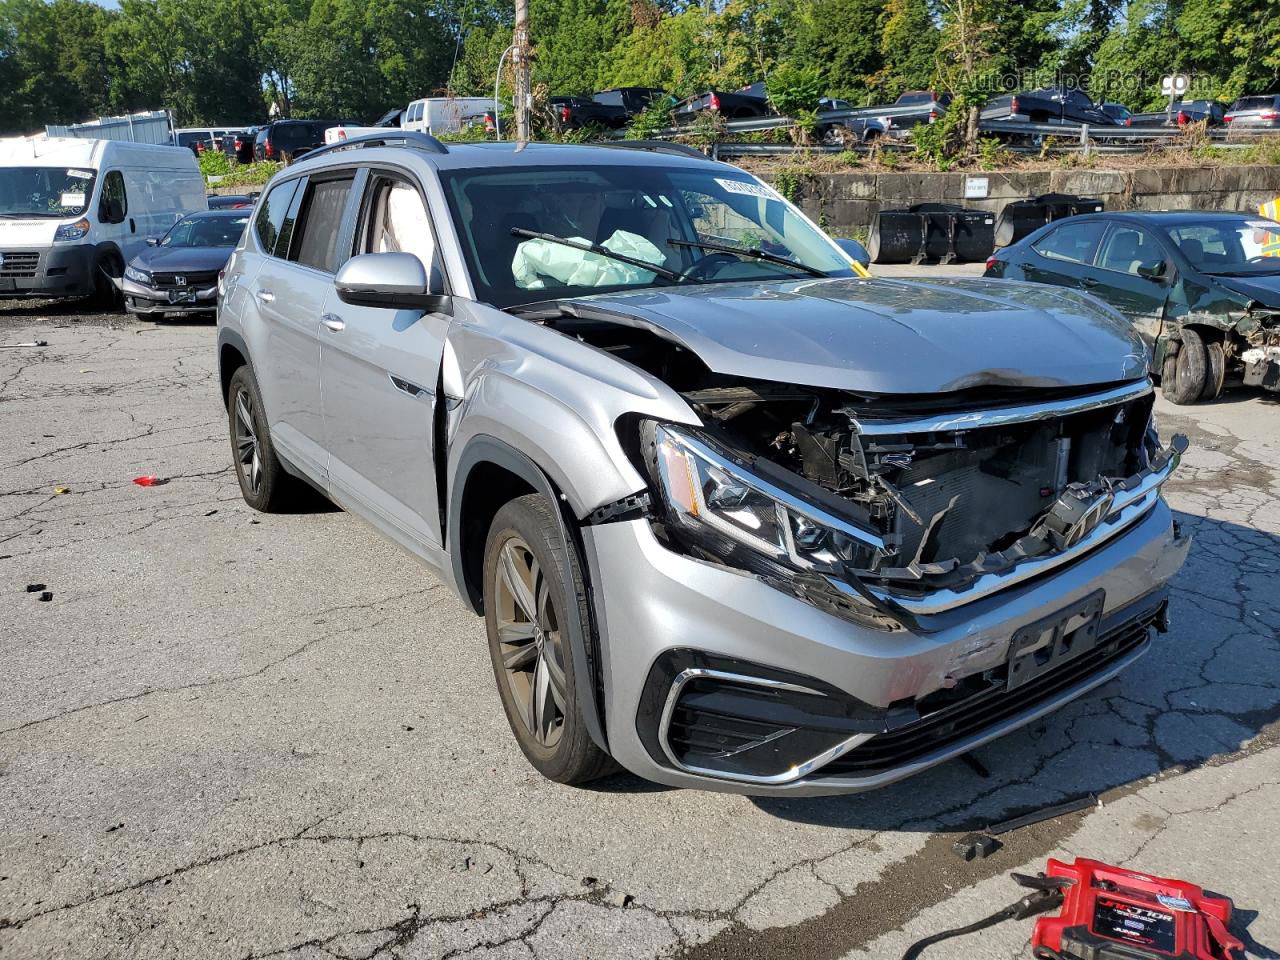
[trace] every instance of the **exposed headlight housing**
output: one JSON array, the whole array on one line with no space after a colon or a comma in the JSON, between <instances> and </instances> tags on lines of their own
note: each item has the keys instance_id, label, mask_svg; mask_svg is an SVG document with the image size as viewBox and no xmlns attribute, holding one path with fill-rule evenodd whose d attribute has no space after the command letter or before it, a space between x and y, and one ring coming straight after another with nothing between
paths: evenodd
<instances>
[{"instance_id":1,"label":"exposed headlight housing","mask_svg":"<svg viewBox=\"0 0 1280 960\"><path fill-rule=\"evenodd\" d=\"M74 222L57 226L54 237L54 242L67 242L80 240L87 234L91 226L90 221L86 218L82 218Z\"/></svg>"},{"instance_id":2,"label":"exposed headlight housing","mask_svg":"<svg viewBox=\"0 0 1280 960\"><path fill-rule=\"evenodd\" d=\"M152 281L152 277L150 273L146 271L138 269L130 265L125 268L124 274L126 278L134 282L145 285L151 285Z\"/></svg>"},{"instance_id":3,"label":"exposed headlight housing","mask_svg":"<svg viewBox=\"0 0 1280 960\"><path fill-rule=\"evenodd\" d=\"M886 547L881 535L846 520L761 476L705 436L669 425L647 422L642 427L642 441L662 511L678 536L694 542L702 551L728 561L732 555L745 556L748 566L778 572L782 569L840 574L846 569L869 569Z\"/></svg>"}]
</instances>

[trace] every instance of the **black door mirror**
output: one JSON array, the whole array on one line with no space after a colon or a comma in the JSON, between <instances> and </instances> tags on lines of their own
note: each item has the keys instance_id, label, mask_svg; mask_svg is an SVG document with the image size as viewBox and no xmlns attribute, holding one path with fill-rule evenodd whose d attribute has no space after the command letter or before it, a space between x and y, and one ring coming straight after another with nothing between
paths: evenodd
<instances>
[{"instance_id":1,"label":"black door mirror","mask_svg":"<svg viewBox=\"0 0 1280 960\"><path fill-rule=\"evenodd\" d=\"M864 268L869 267L871 259L869 254L863 244L853 238L835 238L835 242L850 259Z\"/></svg>"},{"instance_id":2,"label":"black door mirror","mask_svg":"<svg viewBox=\"0 0 1280 960\"><path fill-rule=\"evenodd\" d=\"M420 309L432 312L447 312L450 300L444 289L443 277L438 268L432 268L430 275L416 255L400 252L360 254L347 261L339 270L334 281L339 298L345 303L394 309Z\"/></svg>"},{"instance_id":3,"label":"black door mirror","mask_svg":"<svg viewBox=\"0 0 1280 960\"><path fill-rule=\"evenodd\" d=\"M1137 269L1138 275L1154 282L1163 282L1167 271L1167 261L1161 260L1154 264L1148 265L1139 265Z\"/></svg>"}]
</instances>

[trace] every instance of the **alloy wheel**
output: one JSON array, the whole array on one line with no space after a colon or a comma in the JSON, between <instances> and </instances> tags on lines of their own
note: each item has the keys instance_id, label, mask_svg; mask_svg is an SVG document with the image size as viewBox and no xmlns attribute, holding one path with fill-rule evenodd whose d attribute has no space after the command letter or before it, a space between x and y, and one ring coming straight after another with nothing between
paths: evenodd
<instances>
[{"instance_id":1,"label":"alloy wheel","mask_svg":"<svg viewBox=\"0 0 1280 960\"><path fill-rule=\"evenodd\" d=\"M535 555L524 540L514 535L501 546L496 567L493 595L496 600L497 633L504 675L521 721L539 744L545 747L554 747L562 736L567 707L567 683L565 673L565 647L549 584Z\"/></svg>"},{"instance_id":2,"label":"alloy wheel","mask_svg":"<svg viewBox=\"0 0 1280 960\"><path fill-rule=\"evenodd\" d=\"M235 436L238 464L242 478L247 485L251 495L257 496L261 489L263 477L260 445L256 433L252 398L246 390L242 389L236 393L235 408Z\"/></svg>"}]
</instances>

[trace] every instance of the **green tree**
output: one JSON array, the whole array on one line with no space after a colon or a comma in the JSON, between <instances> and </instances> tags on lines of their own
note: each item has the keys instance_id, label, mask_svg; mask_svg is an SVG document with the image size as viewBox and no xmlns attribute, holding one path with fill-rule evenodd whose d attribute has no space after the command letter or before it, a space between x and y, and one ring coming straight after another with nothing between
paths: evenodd
<instances>
[{"instance_id":1,"label":"green tree","mask_svg":"<svg viewBox=\"0 0 1280 960\"><path fill-rule=\"evenodd\" d=\"M883 58L883 66L867 80L879 100L891 101L906 90L930 88L935 79L938 51L938 29L931 14L927 0L886 0L880 44Z\"/></svg>"},{"instance_id":2,"label":"green tree","mask_svg":"<svg viewBox=\"0 0 1280 960\"><path fill-rule=\"evenodd\" d=\"M798 65L816 67L819 71L828 95L845 97L862 102L869 100L874 80L886 66L882 45L886 16L886 0L810 0L796 8L792 33L791 59Z\"/></svg>"}]
</instances>

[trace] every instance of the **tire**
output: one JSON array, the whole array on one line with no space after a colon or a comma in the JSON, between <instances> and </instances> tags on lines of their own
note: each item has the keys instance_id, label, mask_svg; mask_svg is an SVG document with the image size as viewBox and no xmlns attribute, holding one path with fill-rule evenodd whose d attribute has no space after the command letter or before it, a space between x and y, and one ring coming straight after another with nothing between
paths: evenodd
<instances>
[{"instance_id":1,"label":"tire","mask_svg":"<svg viewBox=\"0 0 1280 960\"><path fill-rule=\"evenodd\" d=\"M484 554L483 589L486 629L495 679L510 727L527 759L546 779L565 784L581 784L617 769L610 757L595 744L587 730L578 696L567 617L575 617L584 636L590 631L586 595L576 551L563 541L552 505L542 495L532 494L512 500L499 509L490 528Z\"/></svg>"},{"instance_id":2,"label":"tire","mask_svg":"<svg viewBox=\"0 0 1280 960\"><path fill-rule=\"evenodd\" d=\"M299 483L284 470L275 452L270 436L259 388L249 366L243 365L233 373L228 390L228 425L234 465L244 501L254 509L266 513L284 512L295 504Z\"/></svg>"},{"instance_id":3,"label":"tire","mask_svg":"<svg viewBox=\"0 0 1280 960\"><path fill-rule=\"evenodd\" d=\"M1207 374L1205 384L1199 398L1200 402L1211 402L1217 399L1221 394L1225 378L1225 352L1223 342L1214 340L1205 343L1207 366Z\"/></svg>"},{"instance_id":4,"label":"tire","mask_svg":"<svg viewBox=\"0 0 1280 960\"><path fill-rule=\"evenodd\" d=\"M1162 391L1165 397L1175 404L1188 405L1197 402L1206 388L1208 376L1208 358L1203 337L1192 328L1184 327L1181 332L1181 346L1175 355L1165 357L1162 367Z\"/></svg>"}]
</instances>

